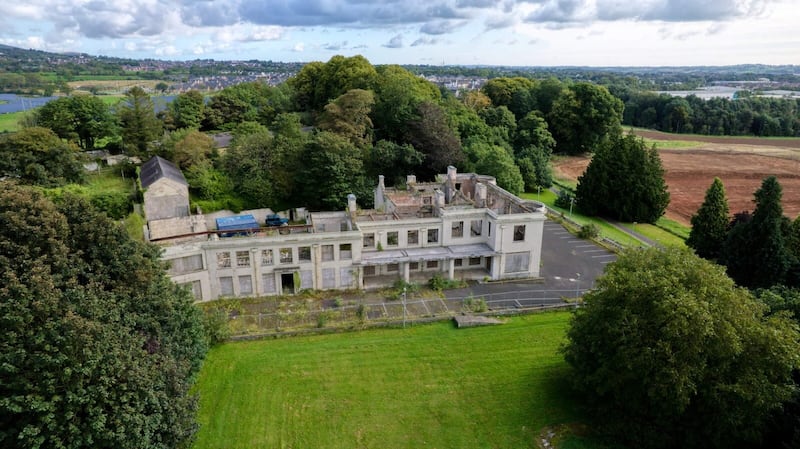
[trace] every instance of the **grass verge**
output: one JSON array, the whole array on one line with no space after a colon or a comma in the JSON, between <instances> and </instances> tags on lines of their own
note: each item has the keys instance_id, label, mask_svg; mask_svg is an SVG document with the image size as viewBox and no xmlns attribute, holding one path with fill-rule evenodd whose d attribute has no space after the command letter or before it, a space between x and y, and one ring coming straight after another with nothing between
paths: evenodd
<instances>
[{"instance_id":1,"label":"grass verge","mask_svg":"<svg viewBox=\"0 0 800 449\"><path fill-rule=\"evenodd\" d=\"M534 447L541 428L581 420L566 387L567 365L558 351L568 324L569 313L548 313L512 318L502 326L456 330L450 322L396 329L222 344L210 351L196 385L200 396L200 430L193 448L229 448L324 447L329 449L371 447L385 448ZM589 443L581 447L595 448Z\"/></svg>"},{"instance_id":2,"label":"grass verge","mask_svg":"<svg viewBox=\"0 0 800 449\"><path fill-rule=\"evenodd\" d=\"M623 226L637 233L666 247L685 247L685 239L678 236L654 224L640 223L635 224L631 223L622 223Z\"/></svg>"},{"instance_id":3,"label":"grass verge","mask_svg":"<svg viewBox=\"0 0 800 449\"><path fill-rule=\"evenodd\" d=\"M568 209L557 207L554 204L557 195L547 189L539 194L535 193L525 193L521 194L521 198L540 201L545 204L549 208L572 220L580 225L595 224L600 230L600 235L617 242L624 246L635 247L643 246L643 243L622 231L616 228L601 218L585 216L573 210L571 214Z\"/></svg>"}]
</instances>

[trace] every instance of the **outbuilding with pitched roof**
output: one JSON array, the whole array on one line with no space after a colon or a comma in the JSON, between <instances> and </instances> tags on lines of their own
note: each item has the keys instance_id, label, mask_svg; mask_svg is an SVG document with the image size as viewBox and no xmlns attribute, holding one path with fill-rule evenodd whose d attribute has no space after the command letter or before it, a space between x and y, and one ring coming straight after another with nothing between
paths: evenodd
<instances>
[{"instance_id":1,"label":"outbuilding with pitched roof","mask_svg":"<svg viewBox=\"0 0 800 449\"><path fill-rule=\"evenodd\" d=\"M171 162L158 156L155 156L141 166L140 175L141 186L144 191L144 204L145 216L148 221L189 216L189 199L188 184L180 169Z\"/></svg>"}]
</instances>

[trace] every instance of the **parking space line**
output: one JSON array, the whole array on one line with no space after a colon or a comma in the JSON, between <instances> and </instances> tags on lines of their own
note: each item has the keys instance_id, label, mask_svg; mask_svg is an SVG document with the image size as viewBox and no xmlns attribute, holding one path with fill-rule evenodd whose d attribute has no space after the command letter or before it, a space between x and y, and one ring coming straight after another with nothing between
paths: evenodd
<instances>
[{"instance_id":1,"label":"parking space line","mask_svg":"<svg viewBox=\"0 0 800 449\"><path fill-rule=\"evenodd\" d=\"M604 255L590 256L593 258L601 258L612 257L616 257L616 255L612 254L608 254Z\"/></svg>"},{"instance_id":2,"label":"parking space line","mask_svg":"<svg viewBox=\"0 0 800 449\"><path fill-rule=\"evenodd\" d=\"M593 250L588 250L582 251L585 253L603 252L607 252L607 250L601 249L597 249Z\"/></svg>"}]
</instances>

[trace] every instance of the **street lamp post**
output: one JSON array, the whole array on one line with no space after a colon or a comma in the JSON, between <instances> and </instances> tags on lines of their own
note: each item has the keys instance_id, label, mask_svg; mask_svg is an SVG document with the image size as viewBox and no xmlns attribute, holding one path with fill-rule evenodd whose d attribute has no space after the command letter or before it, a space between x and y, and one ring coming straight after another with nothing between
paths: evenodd
<instances>
[{"instance_id":1,"label":"street lamp post","mask_svg":"<svg viewBox=\"0 0 800 449\"><path fill-rule=\"evenodd\" d=\"M574 201L574 196L571 196L570 199L570 204L569 215L571 219L573 207Z\"/></svg>"},{"instance_id":2,"label":"street lamp post","mask_svg":"<svg viewBox=\"0 0 800 449\"><path fill-rule=\"evenodd\" d=\"M581 275L580 273L576 273L577 277L576 282L576 299L579 298L580 294L580 281Z\"/></svg>"},{"instance_id":3,"label":"street lamp post","mask_svg":"<svg viewBox=\"0 0 800 449\"><path fill-rule=\"evenodd\" d=\"M406 324L406 288L404 285L403 290L402 296L403 306L403 328L405 328Z\"/></svg>"}]
</instances>

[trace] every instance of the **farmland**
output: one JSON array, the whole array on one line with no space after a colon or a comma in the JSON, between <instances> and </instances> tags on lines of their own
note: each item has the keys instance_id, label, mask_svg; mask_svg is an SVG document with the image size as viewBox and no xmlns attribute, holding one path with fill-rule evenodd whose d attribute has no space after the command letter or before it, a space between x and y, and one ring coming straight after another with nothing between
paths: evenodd
<instances>
[{"instance_id":1,"label":"farmland","mask_svg":"<svg viewBox=\"0 0 800 449\"><path fill-rule=\"evenodd\" d=\"M783 212L792 219L800 213L800 139L765 139L742 137L678 136L662 133L635 131L655 140L666 172L665 177L671 196L671 201L665 217L687 225L702 202L706 191L714 177L719 177L724 183L731 213L753 209L753 194L760 186L762 180L767 176L776 175L783 188ZM590 161L588 157L561 158L555 165L557 176L574 179L581 175ZM668 143L674 139L698 141L695 146L676 148ZM663 147L659 143L660 139L667 142Z\"/></svg>"},{"instance_id":2,"label":"farmland","mask_svg":"<svg viewBox=\"0 0 800 449\"><path fill-rule=\"evenodd\" d=\"M567 366L558 350L568 323L569 313L548 313L508 319L506 324L489 328L457 329L449 322L395 329L223 344L211 351L199 378L200 407L199 420L201 427L194 448L237 448L314 447L337 448L502 447L533 448L543 429L580 420L566 387ZM600 447L585 439L571 435L566 443L575 448Z\"/></svg>"}]
</instances>

